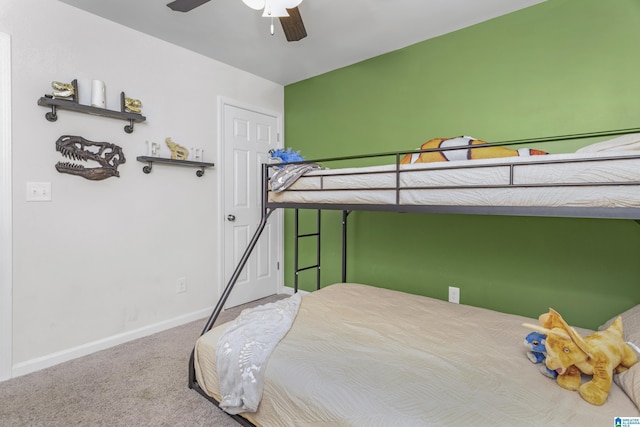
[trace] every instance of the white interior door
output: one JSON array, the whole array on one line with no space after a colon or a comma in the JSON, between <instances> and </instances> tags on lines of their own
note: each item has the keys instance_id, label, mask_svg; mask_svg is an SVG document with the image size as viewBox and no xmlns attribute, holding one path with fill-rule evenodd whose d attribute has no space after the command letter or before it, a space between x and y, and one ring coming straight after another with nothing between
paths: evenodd
<instances>
[{"instance_id":1,"label":"white interior door","mask_svg":"<svg viewBox=\"0 0 640 427\"><path fill-rule=\"evenodd\" d=\"M8 379L12 376L12 239L11 166L11 65L10 36L0 32L0 381Z\"/></svg>"},{"instance_id":2,"label":"white interior door","mask_svg":"<svg viewBox=\"0 0 640 427\"><path fill-rule=\"evenodd\" d=\"M224 223L224 280L226 285L243 253L247 247L261 219L261 164L269 159L269 150L278 147L278 116L226 104L223 105L224 183L224 207L221 212ZM272 215L257 244L228 299L226 306L230 307L278 293L279 243L281 236L281 226L275 215Z\"/></svg>"}]
</instances>

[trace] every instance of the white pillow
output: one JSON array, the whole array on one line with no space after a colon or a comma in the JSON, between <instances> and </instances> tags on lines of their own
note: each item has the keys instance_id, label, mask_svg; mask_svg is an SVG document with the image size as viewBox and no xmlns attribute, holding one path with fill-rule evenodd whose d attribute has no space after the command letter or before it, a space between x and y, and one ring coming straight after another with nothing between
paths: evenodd
<instances>
[{"instance_id":1,"label":"white pillow","mask_svg":"<svg viewBox=\"0 0 640 427\"><path fill-rule=\"evenodd\" d=\"M620 136L612 139L588 145L575 151L578 153L587 153L609 151L635 151L640 150L640 133L634 133Z\"/></svg>"},{"instance_id":2,"label":"white pillow","mask_svg":"<svg viewBox=\"0 0 640 427\"><path fill-rule=\"evenodd\" d=\"M614 382L625 391L628 396L636 405L640 410L640 362L639 362L626 371L619 374L614 375ZM622 317L623 331L625 340L630 343L632 348L638 353L638 348L640 348L640 305L637 305L618 315ZM603 330L608 328L618 316L617 315L598 328ZM640 360L640 353L638 355Z\"/></svg>"}]
</instances>

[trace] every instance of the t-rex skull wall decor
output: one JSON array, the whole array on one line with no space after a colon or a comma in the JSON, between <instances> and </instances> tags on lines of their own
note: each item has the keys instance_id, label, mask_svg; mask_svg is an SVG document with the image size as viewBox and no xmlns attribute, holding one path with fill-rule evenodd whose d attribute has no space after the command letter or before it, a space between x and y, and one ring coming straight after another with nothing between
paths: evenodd
<instances>
[{"instance_id":1,"label":"t-rex skull wall decor","mask_svg":"<svg viewBox=\"0 0 640 427\"><path fill-rule=\"evenodd\" d=\"M58 162L55 166L58 172L81 176L90 180L101 180L112 177L119 177L118 166L126 161L121 147L108 142L93 142L79 136L63 135L56 142L56 151L61 152L64 157L81 161L93 161L98 163L100 167L86 168L85 166L69 162Z\"/></svg>"}]
</instances>

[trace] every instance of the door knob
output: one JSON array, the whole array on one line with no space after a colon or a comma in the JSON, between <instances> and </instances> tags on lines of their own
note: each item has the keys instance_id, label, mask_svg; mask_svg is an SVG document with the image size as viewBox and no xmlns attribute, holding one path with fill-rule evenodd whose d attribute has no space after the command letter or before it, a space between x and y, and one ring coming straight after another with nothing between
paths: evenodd
<instances>
[{"instance_id":1,"label":"door knob","mask_svg":"<svg viewBox=\"0 0 640 427\"><path fill-rule=\"evenodd\" d=\"M231 214L230 213L227 217L227 220L231 222L234 222L236 219L235 215Z\"/></svg>"}]
</instances>

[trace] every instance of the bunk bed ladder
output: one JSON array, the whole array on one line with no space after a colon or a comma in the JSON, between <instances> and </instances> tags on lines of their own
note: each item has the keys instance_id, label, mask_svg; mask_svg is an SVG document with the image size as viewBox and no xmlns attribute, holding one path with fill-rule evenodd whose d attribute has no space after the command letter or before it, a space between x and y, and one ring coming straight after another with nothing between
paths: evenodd
<instances>
[{"instance_id":1,"label":"bunk bed ladder","mask_svg":"<svg viewBox=\"0 0 640 427\"><path fill-rule=\"evenodd\" d=\"M295 254L294 263L294 270L295 274L294 285L294 292L298 293L299 277L300 272L312 269L316 269L316 289L320 289L320 278L321 240L320 236L321 226L321 210L317 209L317 219L316 232L312 233L302 234L299 233L299 209L295 209L295 228L294 233L295 233L294 256ZM307 238L312 238L316 237L316 264L304 267L299 267L299 245L300 239Z\"/></svg>"}]
</instances>

